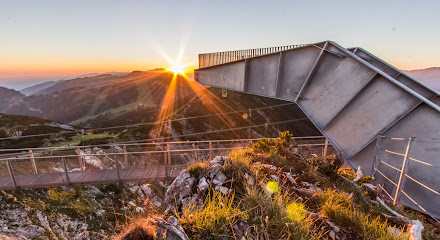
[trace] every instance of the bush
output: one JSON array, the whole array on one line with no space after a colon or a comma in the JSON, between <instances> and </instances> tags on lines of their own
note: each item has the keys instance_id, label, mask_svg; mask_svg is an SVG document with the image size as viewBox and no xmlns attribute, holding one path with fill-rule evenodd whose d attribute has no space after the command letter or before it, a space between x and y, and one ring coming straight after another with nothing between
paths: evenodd
<instances>
[{"instance_id":1,"label":"bush","mask_svg":"<svg viewBox=\"0 0 440 240\"><path fill-rule=\"evenodd\" d=\"M209 165L205 162L198 162L191 165L187 168L187 170L191 177L196 178L196 179L200 177L202 175L209 169Z\"/></svg>"},{"instance_id":2,"label":"bush","mask_svg":"<svg viewBox=\"0 0 440 240\"><path fill-rule=\"evenodd\" d=\"M266 138L262 138L258 140L252 147L254 151L254 152L259 153L268 153L273 145L271 140Z\"/></svg>"},{"instance_id":3,"label":"bush","mask_svg":"<svg viewBox=\"0 0 440 240\"><path fill-rule=\"evenodd\" d=\"M284 154L286 154L287 153L291 143L293 142L293 135L288 132L290 131L279 132L279 137L274 140L275 144L275 147L279 153Z\"/></svg>"}]
</instances>

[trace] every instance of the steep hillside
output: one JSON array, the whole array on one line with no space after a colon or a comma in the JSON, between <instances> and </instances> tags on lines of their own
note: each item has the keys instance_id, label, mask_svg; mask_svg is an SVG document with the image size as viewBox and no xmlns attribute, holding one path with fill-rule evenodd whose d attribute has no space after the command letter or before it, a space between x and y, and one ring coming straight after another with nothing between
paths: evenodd
<instances>
[{"instance_id":1,"label":"steep hillside","mask_svg":"<svg viewBox=\"0 0 440 240\"><path fill-rule=\"evenodd\" d=\"M19 92L12 89L7 88L3 87L0 87L0 107L1 111L0 112L4 112L8 111L8 109L15 105L19 105L22 104L22 100L24 99L24 95Z\"/></svg>"},{"instance_id":2,"label":"steep hillside","mask_svg":"<svg viewBox=\"0 0 440 240\"><path fill-rule=\"evenodd\" d=\"M58 80L60 81L49 81L38 84L25 88L19 91L23 94L27 96L33 95L34 94L42 90L53 86L56 84L61 82L63 80Z\"/></svg>"},{"instance_id":3,"label":"steep hillside","mask_svg":"<svg viewBox=\"0 0 440 240\"><path fill-rule=\"evenodd\" d=\"M153 98L151 91L151 87L160 84L164 92L166 86L160 80L166 80L170 81L172 75L167 72L147 71L149 72L134 72L125 76L104 75L90 78L80 79L85 83L80 87L75 87L64 90L60 92L55 92L51 94L39 95L24 97L22 101L18 101L14 103L0 108L0 112L9 114L24 115L46 118L56 121L63 122L71 122L86 117L97 115L110 109L114 109L139 101L146 99L150 100L149 104ZM146 89L141 98L138 89ZM150 84L147 80L154 79L156 83ZM125 107L134 107L130 105ZM60 84L64 84L63 80Z\"/></svg>"},{"instance_id":4,"label":"steep hillside","mask_svg":"<svg viewBox=\"0 0 440 240\"><path fill-rule=\"evenodd\" d=\"M18 148L37 147L46 146L56 142L64 140L74 135L70 134L65 134L62 136L46 136L26 138L6 139L2 140L2 138L6 138L39 134L56 133L74 130L74 128L68 125L40 118L16 115L10 115L0 114L0 149L5 148Z\"/></svg>"}]
</instances>

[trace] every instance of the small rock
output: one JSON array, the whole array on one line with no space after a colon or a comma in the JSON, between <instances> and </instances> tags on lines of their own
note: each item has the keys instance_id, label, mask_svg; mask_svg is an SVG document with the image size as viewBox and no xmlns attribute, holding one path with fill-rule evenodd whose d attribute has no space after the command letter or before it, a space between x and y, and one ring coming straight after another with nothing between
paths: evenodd
<instances>
[{"instance_id":1,"label":"small rock","mask_svg":"<svg viewBox=\"0 0 440 240\"><path fill-rule=\"evenodd\" d=\"M212 165L209 170L208 172L210 180L211 179L212 179L216 176L219 171L221 171L222 167L221 165L217 164L213 165Z\"/></svg>"},{"instance_id":2,"label":"small rock","mask_svg":"<svg viewBox=\"0 0 440 240\"><path fill-rule=\"evenodd\" d=\"M238 220L236 224L233 225L234 232L236 237L236 239L241 239L239 240L246 239L254 239L254 237L251 232L252 228L248 225L246 221L242 220Z\"/></svg>"},{"instance_id":3,"label":"small rock","mask_svg":"<svg viewBox=\"0 0 440 240\"><path fill-rule=\"evenodd\" d=\"M229 194L232 190L228 188L221 186L217 186L216 185L215 190L221 190L219 191L223 194Z\"/></svg>"},{"instance_id":4,"label":"small rock","mask_svg":"<svg viewBox=\"0 0 440 240\"><path fill-rule=\"evenodd\" d=\"M227 179L227 178L224 174L223 172L219 171L215 177L212 181L213 184L216 185L220 185L224 183Z\"/></svg>"},{"instance_id":5,"label":"small rock","mask_svg":"<svg viewBox=\"0 0 440 240\"><path fill-rule=\"evenodd\" d=\"M247 181L248 185L253 186L255 183L255 181L253 177L246 173L245 172L244 176Z\"/></svg>"},{"instance_id":6,"label":"small rock","mask_svg":"<svg viewBox=\"0 0 440 240\"><path fill-rule=\"evenodd\" d=\"M158 227L156 233L156 239L161 240L188 240L188 237L181 226L181 225L178 220L171 216L168 220L168 222L164 220L161 218L157 217L155 225L159 226Z\"/></svg>"},{"instance_id":7,"label":"small rock","mask_svg":"<svg viewBox=\"0 0 440 240\"><path fill-rule=\"evenodd\" d=\"M198 187L201 190L207 190L209 188L209 184L206 179L205 177L202 177L199 182Z\"/></svg>"},{"instance_id":8,"label":"small rock","mask_svg":"<svg viewBox=\"0 0 440 240\"><path fill-rule=\"evenodd\" d=\"M287 178L288 178L291 183L296 184L296 182L292 175L288 172L288 173L285 174Z\"/></svg>"},{"instance_id":9,"label":"small rock","mask_svg":"<svg viewBox=\"0 0 440 240\"><path fill-rule=\"evenodd\" d=\"M329 237L333 239L335 239L336 235L334 231L332 229L329 233Z\"/></svg>"},{"instance_id":10,"label":"small rock","mask_svg":"<svg viewBox=\"0 0 440 240\"><path fill-rule=\"evenodd\" d=\"M217 155L214 159L209 162L210 165L213 165L218 164L222 166L223 165L225 160L224 157L218 156Z\"/></svg>"}]
</instances>

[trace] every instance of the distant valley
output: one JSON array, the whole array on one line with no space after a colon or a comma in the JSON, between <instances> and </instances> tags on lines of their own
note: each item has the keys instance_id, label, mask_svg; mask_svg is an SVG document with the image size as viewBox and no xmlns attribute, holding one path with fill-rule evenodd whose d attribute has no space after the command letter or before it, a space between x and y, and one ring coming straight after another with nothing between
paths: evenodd
<instances>
[{"instance_id":1,"label":"distant valley","mask_svg":"<svg viewBox=\"0 0 440 240\"><path fill-rule=\"evenodd\" d=\"M194 133L241 127L240 130L202 135L188 136L184 139L194 139L243 138L265 136L271 136L282 130L289 130L296 136L320 135L318 130L314 126L294 104L260 110L248 110L287 103L283 101L235 92L228 92L228 97L222 97L221 89L212 88L206 89L196 83L184 79L180 76L173 78L173 74L162 69L157 69L149 71L136 71L125 75L119 76L108 74L62 81L57 82L39 90L39 94L28 96L14 90L0 87L0 112L9 115L22 115L36 117L62 123L67 123L78 128L90 127L96 128L154 122L164 117L160 112L168 108L167 113L171 119L183 119L174 122L164 129L166 136L176 136ZM155 126L149 124L138 127L115 129L108 132L120 140L150 139ZM293 119L305 119L295 122L248 129L242 127L284 121ZM247 111L239 114L215 115L232 111ZM16 132L16 127L5 128L9 132ZM59 138L70 142L72 138ZM208 117L198 118L204 115L211 115ZM42 130L41 133L51 132ZM20 129L27 128L23 125Z\"/></svg>"}]
</instances>

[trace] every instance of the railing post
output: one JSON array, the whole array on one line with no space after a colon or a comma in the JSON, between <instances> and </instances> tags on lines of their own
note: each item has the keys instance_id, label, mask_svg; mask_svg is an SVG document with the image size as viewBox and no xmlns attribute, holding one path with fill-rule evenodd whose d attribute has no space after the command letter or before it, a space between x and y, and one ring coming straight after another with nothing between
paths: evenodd
<instances>
[{"instance_id":1,"label":"railing post","mask_svg":"<svg viewBox=\"0 0 440 240\"><path fill-rule=\"evenodd\" d=\"M393 205L395 205L398 203L400 196L400 191L402 187L403 180L403 176L404 176L407 169L408 162L408 158L411 148L414 137L410 137L408 141L408 142L404 158L401 171L399 178L395 195Z\"/></svg>"},{"instance_id":2,"label":"railing post","mask_svg":"<svg viewBox=\"0 0 440 240\"><path fill-rule=\"evenodd\" d=\"M117 177L118 183L121 183L119 168L119 165L118 156L116 156L115 159L116 168L117 172Z\"/></svg>"},{"instance_id":3,"label":"railing post","mask_svg":"<svg viewBox=\"0 0 440 240\"><path fill-rule=\"evenodd\" d=\"M325 139L324 151L323 152L323 157L326 157L327 156L328 148L328 141L329 140Z\"/></svg>"},{"instance_id":4,"label":"railing post","mask_svg":"<svg viewBox=\"0 0 440 240\"><path fill-rule=\"evenodd\" d=\"M33 153L31 149L29 149L29 156L31 161L33 172L34 174L38 174L37 168L34 157Z\"/></svg>"},{"instance_id":5,"label":"railing post","mask_svg":"<svg viewBox=\"0 0 440 240\"><path fill-rule=\"evenodd\" d=\"M167 183L168 179L168 160L169 154L168 156L169 151L168 148L169 146L168 143L166 148L168 149L164 152L164 163L165 167L164 165L165 169L165 183Z\"/></svg>"},{"instance_id":6,"label":"railing post","mask_svg":"<svg viewBox=\"0 0 440 240\"><path fill-rule=\"evenodd\" d=\"M198 147L199 147L197 143L197 146L194 147L194 149L196 161L199 161L199 157L198 154L199 156L198 152L199 154Z\"/></svg>"},{"instance_id":7,"label":"railing post","mask_svg":"<svg viewBox=\"0 0 440 240\"><path fill-rule=\"evenodd\" d=\"M69 178L67 169L64 157L60 158L62 159L62 162L63 166L66 179L67 183L66 185L69 186L70 184L70 180Z\"/></svg>"},{"instance_id":8,"label":"railing post","mask_svg":"<svg viewBox=\"0 0 440 240\"><path fill-rule=\"evenodd\" d=\"M372 174L371 175L372 179L375 180L375 174L379 163L377 155L378 150L380 150L381 139L386 136L380 135L378 135L376 139L375 148L373 156L374 157L373 162L372 168L371 171Z\"/></svg>"},{"instance_id":9,"label":"railing post","mask_svg":"<svg viewBox=\"0 0 440 240\"><path fill-rule=\"evenodd\" d=\"M16 181L12 168L10 164L10 160L8 159L6 163L7 165L8 170L10 175L15 189L17 189L17 185Z\"/></svg>"},{"instance_id":10,"label":"railing post","mask_svg":"<svg viewBox=\"0 0 440 240\"><path fill-rule=\"evenodd\" d=\"M212 149L212 142L209 142L209 159L212 160L213 159L213 155L212 157L213 154Z\"/></svg>"},{"instance_id":11,"label":"railing post","mask_svg":"<svg viewBox=\"0 0 440 240\"><path fill-rule=\"evenodd\" d=\"M80 151L80 149L77 149L75 150L78 156L79 166L81 170L81 171L85 171L85 165L82 157Z\"/></svg>"},{"instance_id":12,"label":"railing post","mask_svg":"<svg viewBox=\"0 0 440 240\"><path fill-rule=\"evenodd\" d=\"M124 160L126 168L130 167L128 165L128 159L126 145L123 145L124 156Z\"/></svg>"}]
</instances>

